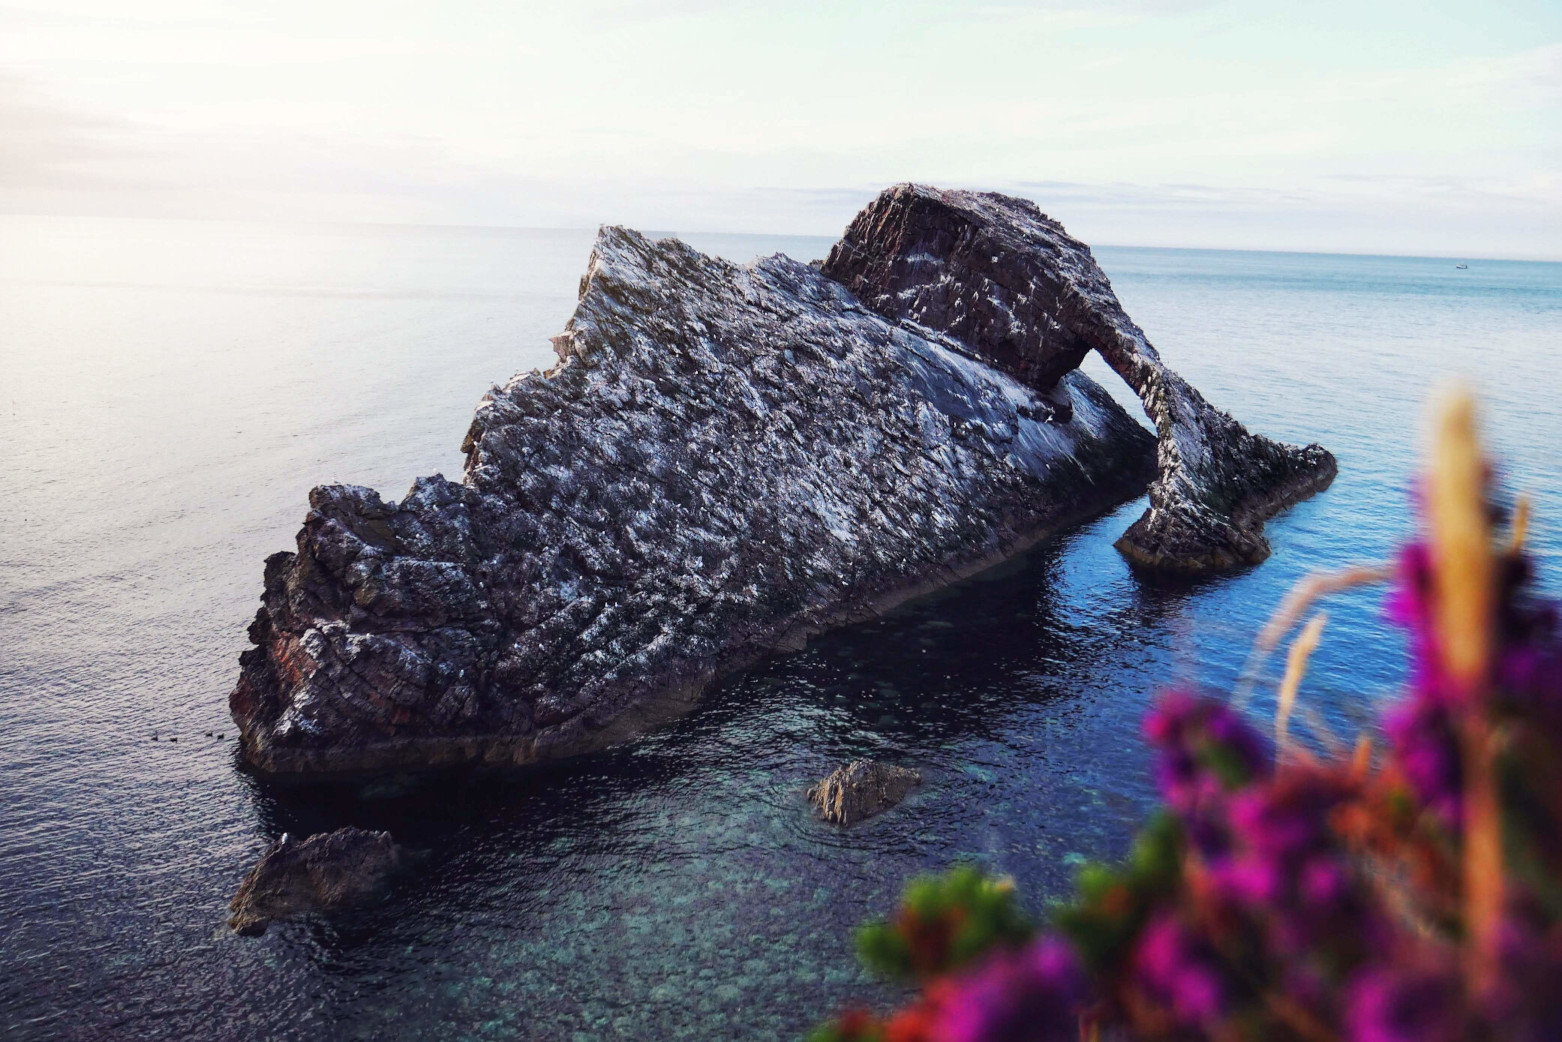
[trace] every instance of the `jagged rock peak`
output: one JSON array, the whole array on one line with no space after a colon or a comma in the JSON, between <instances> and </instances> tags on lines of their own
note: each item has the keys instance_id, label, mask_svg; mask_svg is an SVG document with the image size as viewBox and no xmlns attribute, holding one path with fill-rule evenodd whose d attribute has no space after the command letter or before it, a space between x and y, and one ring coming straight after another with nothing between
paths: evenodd
<instances>
[{"instance_id":1,"label":"jagged rock peak","mask_svg":"<svg viewBox=\"0 0 1562 1042\"><path fill-rule=\"evenodd\" d=\"M314 772L471 761L524 763L602 748L688 707L712 680L828 627L856 620L1002 559L1046 534L1139 494L1153 472L1153 440L1084 373L1068 373L1045 398L978 360L959 341L885 320L813 268L779 255L745 267L705 256L683 244L608 226L600 232L553 370L521 374L483 397L467 434L464 479L420 478L399 503L357 485L315 488L296 550L267 559L263 599L230 703L249 761L267 771Z\"/></svg>"},{"instance_id":2,"label":"jagged rock peak","mask_svg":"<svg viewBox=\"0 0 1562 1042\"><path fill-rule=\"evenodd\" d=\"M1044 394L1094 350L1135 390L1158 433L1158 476L1150 489L1150 507L1117 543L1120 550L1138 565L1173 571L1213 571L1262 561L1270 552L1262 524L1277 511L1328 486L1336 472L1335 458L1320 446L1290 447L1250 433L1229 415L1209 405L1199 392L1163 363L1141 329L1128 318L1089 249L1030 201L1007 196L903 184L886 190L857 216L821 268L825 274L842 282L867 305L887 317L953 337L984 360Z\"/></svg>"}]
</instances>

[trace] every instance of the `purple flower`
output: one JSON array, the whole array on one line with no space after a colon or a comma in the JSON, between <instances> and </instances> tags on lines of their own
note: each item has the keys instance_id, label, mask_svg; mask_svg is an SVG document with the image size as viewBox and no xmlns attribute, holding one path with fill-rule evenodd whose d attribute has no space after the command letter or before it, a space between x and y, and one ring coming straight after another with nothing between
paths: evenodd
<instances>
[{"instance_id":1,"label":"purple flower","mask_svg":"<svg viewBox=\"0 0 1562 1042\"><path fill-rule=\"evenodd\" d=\"M1345 867L1337 861L1326 857L1316 856L1305 863L1299 875L1299 896L1306 905L1318 911L1334 910L1344 902L1349 893L1350 877Z\"/></svg>"},{"instance_id":2,"label":"purple flower","mask_svg":"<svg viewBox=\"0 0 1562 1042\"><path fill-rule=\"evenodd\" d=\"M1236 713L1222 702L1175 690L1163 695L1144 720L1145 738L1160 751L1156 775L1164 799L1172 809L1187 815L1203 805L1218 801L1222 793L1268 772L1273 760L1263 739Z\"/></svg>"},{"instance_id":3,"label":"purple flower","mask_svg":"<svg viewBox=\"0 0 1562 1042\"><path fill-rule=\"evenodd\" d=\"M1562 975L1562 938L1547 928L1544 908L1520 898L1511 900L1497 932L1499 971L1484 993L1479 996L1479 1012L1488 1036L1508 1042L1551 1042L1562 1037L1562 996L1555 984Z\"/></svg>"},{"instance_id":4,"label":"purple flower","mask_svg":"<svg viewBox=\"0 0 1562 1042\"><path fill-rule=\"evenodd\" d=\"M1284 882L1282 868L1272 862L1246 857L1223 858L1212 865L1211 875L1218 894L1233 903L1250 906L1261 906L1274 901L1280 896Z\"/></svg>"},{"instance_id":5,"label":"purple flower","mask_svg":"<svg viewBox=\"0 0 1562 1042\"><path fill-rule=\"evenodd\" d=\"M1544 645L1520 644L1503 648L1497 658L1495 676L1498 686L1508 695L1525 706L1547 716L1552 727L1557 727L1562 714L1562 652L1552 643Z\"/></svg>"},{"instance_id":6,"label":"purple flower","mask_svg":"<svg viewBox=\"0 0 1562 1042\"><path fill-rule=\"evenodd\" d=\"M1418 800L1456 830L1461 826L1464 782L1455 720L1449 708L1441 699L1426 693L1417 693L1385 715L1383 725L1398 762Z\"/></svg>"},{"instance_id":7,"label":"purple flower","mask_svg":"<svg viewBox=\"0 0 1562 1042\"><path fill-rule=\"evenodd\" d=\"M1185 927L1171 913L1162 913L1146 925L1141 934L1133 961L1135 979L1145 993L1166 1007L1181 1024L1190 1028L1208 1027L1220 1019L1227 1005L1227 989L1214 954L1203 941Z\"/></svg>"},{"instance_id":8,"label":"purple flower","mask_svg":"<svg viewBox=\"0 0 1562 1042\"><path fill-rule=\"evenodd\" d=\"M986 961L972 973L953 982L950 990L940 996L938 1008L929 1026L928 1036L941 1042L1073 1042L1078 1038L1080 1013L1085 1003L1086 981L1068 945L1053 937L1042 937L1017 953L1002 953Z\"/></svg>"},{"instance_id":9,"label":"purple flower","mask_svg":"<svg viewBox=\"0 0 1562 1042\"><path fill-rule=\"evenodd\" d=\"M1390 622L1410 630L1415 637L1430 637L1431 627L1432 562L1429 548L1422 542L1407 544L1400 552L1399 566L1400 584L1394 587L1385 602L1385 613Z\"/></svg>"},{"instance_id":10,"label":"purple flower","mask_svg":"<svg viewBox=\"0 0 1562 1042\"><path fill-rule=\"evenodd\" d=\"M1459 1004L1461 985L1457 975L1442 972L1384 966L1369 968L1358 973L1350 985L1347 1014L1348 1038L1353 1042L1456 1042L1462 1035Z\"/></svg>"},{"instance_id":11,"label":"purple flower","mask_svg":"<svg viewBox=\"0 0 1562 1042\"><path fill-rule=\"evenodd\" d=\"M1323 818L1331 802L1315 791L1278 791L1270 788L1244 792L1232 798L1230 815L1233 828L1240 835L1245 846L1274 857L1285 857L1299 854L1321 840L1325 824Z\"/></svg>"}]
</instances>

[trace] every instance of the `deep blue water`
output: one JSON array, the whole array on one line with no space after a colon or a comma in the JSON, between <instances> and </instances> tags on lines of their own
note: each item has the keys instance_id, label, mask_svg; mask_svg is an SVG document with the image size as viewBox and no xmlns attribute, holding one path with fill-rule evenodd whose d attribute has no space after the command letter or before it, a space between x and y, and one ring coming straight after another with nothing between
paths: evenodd
<instances>
[{"instance_id":1,"label":"deep blue water","mask_svg":"<svg viewBox=\"0 0 1562 1042\"><path fill-rule=\"evenodd\" d=\"M1063 891L1078 861L1121 854L1150 794L1137 720L1155 688L1180 679L1229 688L1257 628L1292 583L1310 570L1384 558L1405 534L1426 398L1438 380L1461 373L1478 383L1508 486L1536 497L1535 543L1552 590L1562 589L1562 265L1429 259L1102 248L1097 252L1126 306L1167 358L1211 398L1263 432L1331 447L1342 467L1334 488L1270 523L1273 559L1247 573L1194 583L1148 583L1132 576L1110 544L1143 507L1137 503L1043 545L1023 559L868 625L827 636L723 686L696 713L635 745L545 771L422 779L389 776L360 787L287 789L240 771L225 706L267 553L290 546L312 484L350 479L398 496L416 474L459 471L459 443L475 401L490 383L549 360L590 246L590 233L0 218L0 767L0 1033L9 1038L791 1038L848 997L893 998L861 976L849 953L849 927L889 905L907 875L966 857L1014 875L1035 908ZM273 837L352 823L385 826L430 857L387 903L349 918L284 925L255 940L228 934L224 907L242 873ZM1402 644L1376 620L1376 593L1340 598L1302 695L1341 736L1354 736L1401 677ZM928 783L897 811L845 832L812 820L800 790L835 764L858 753L921 766ZM824 253L826 240L691 235L693 244L742 259L780 249L806 260Z\"/></svg>"}]
</instances>

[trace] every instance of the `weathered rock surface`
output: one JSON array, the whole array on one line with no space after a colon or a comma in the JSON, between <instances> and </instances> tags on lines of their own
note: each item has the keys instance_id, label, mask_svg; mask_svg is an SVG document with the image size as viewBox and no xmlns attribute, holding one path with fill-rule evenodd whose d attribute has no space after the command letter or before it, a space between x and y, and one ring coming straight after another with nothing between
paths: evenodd
<instances>
[{"instance_id":1,"label":"weathered rock surface","mask_svg":"<svg viewBox=\"0 0 1562 1042\"><path fill-rule=\"evenodd\" d=\"M285 834L272 845L246 877L231 903L230 928L245 935L262 934L270 923L315 911L330 911L381 897L394 876L404 868L404 855L389 834L349 827L299 840Z\"/></svg>"},{"instance_id":2,"label":"weathered rock surface","mask_svg":"<svg viewBox=\"0 0 1562 1042\"><path fill-rule=\"evenodd\" d=\"M1290 447L1250 433L1165 365L1144 334L1125 314L1089 249L1028 201L999 195L902 185L886 190L854 220L821 269L882 315L956 338L984 360L1045 395L1093 349L1134 389L1159 434L1158 476L1149 489L1149 508L1116 544L1132 562L1158 569L1193 572L1211 571L1259 562L1270 554L1262 525L1274 513L1328 486L1337 472L1334 457L1320 446Z\"/></svg>"},{"instance_id":3,"label":"weathered rock surface","mask_svg":"<svg viewBox=\"0 0 1562 1042\"><path fill-rule=\"evenodd\" d=\"M687 707L713 679L830 626L863 618L1009 556L1042 536L1139 494L1154 473L1154 440L1083 373L1064 373L1045 397L970 355L960 341L886 320L813 268L780 256L742 267L617 227L602 230L551 371L520 375L482 399L467 437L465 479L421 478L398 504L355 485L315 488L296 550L266 560L264 593L230 703L249 760L264 771L309 772L472 761L523 763L601 748Z\"/></svg>"},{"instance_id":4,"label":"weathered rock surface","mask_svg":"<svg viewBox=\"0 0 1562 1042\"><path fill-rule=\"evenodd\" d=\"M827 821L848 826L896 806L921 780L919 772L911 769L886 765L861 758L837 769L806 793L806 797Z\"/></svg>"}]
</instances>

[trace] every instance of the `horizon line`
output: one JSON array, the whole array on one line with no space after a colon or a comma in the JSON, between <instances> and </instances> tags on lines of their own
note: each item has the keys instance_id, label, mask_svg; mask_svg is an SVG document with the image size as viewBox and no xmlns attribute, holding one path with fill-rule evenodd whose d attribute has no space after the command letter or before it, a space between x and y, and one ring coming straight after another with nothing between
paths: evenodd
<instances>
[{"instance_id":1,"label":"horizon line","mask_svg":"<svg viewBox=\"0 0 1562 1042\"><path fill-rule=\"evenodd\" d=\"M631 227L616 221L602 221L594 228L578 225L487 224L460 222L322 219L263 217L81 213L44 213L0 209L0 218L206 223L240 223L258 225L312 227L437 229L483 231L595 233L608 226ZM1084 244L1092 250L1097 248L1308 256L1562 264L1562 255L1497 256L1477 254L1435 254L1366 250L1326 250L1270 249L1230 246L1180 246L1104 241ZM839 241L839 237L821 233L780 232L744 230L633 228L643 234L660 236L705 235L755 236Z\"/></svg>"}]
</instances>

